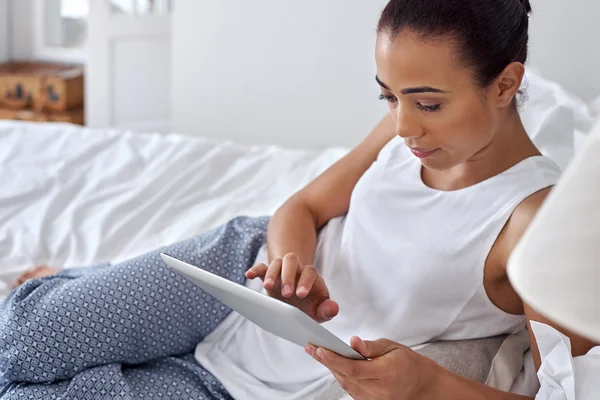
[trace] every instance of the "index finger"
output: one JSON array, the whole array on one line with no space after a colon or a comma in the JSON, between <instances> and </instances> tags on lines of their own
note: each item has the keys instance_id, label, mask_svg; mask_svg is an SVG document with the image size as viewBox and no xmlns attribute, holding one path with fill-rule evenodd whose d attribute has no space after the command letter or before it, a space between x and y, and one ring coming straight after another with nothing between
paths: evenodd
<instances>
[{"instance_id":1,"label":"index finger","mask_svg":"<svg viewBox=\"0 0 600 400\"><path fill-rule=\"evenodd\" d=\"M314 353L313 357L323 365L332 371L343 375L353 379L366 380L377 379L381 377L381 373L379 370L378 363L374 360L355 360L349 359L323 348L318 348Z\"/></svg>"},{"instance_id":2,"label":"index finger","mask_svg":"<svg viewBox=\"0 0 600 400\"><path fill-rule=\"evenodd\" d=\"M282 267L281 276L282 295L288 298L293 296L295 289L295 285L298 274L299 267L300 261L297 255L289 253L284 256L283 261Z\"/></svg>"}]
</instances>

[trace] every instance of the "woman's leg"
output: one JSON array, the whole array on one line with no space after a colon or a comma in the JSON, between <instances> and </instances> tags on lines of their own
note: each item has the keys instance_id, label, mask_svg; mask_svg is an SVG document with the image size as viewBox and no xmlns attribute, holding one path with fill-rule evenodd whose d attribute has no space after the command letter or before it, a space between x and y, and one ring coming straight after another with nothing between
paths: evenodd
<instances>
[{"instance_id":1,"label":"woman's leg","mask_svg":"<svg viewBox=\"0 0 600 400\"><path fill-rule=\"evenodd\" d=\"M50 384L40 384L22 383L9 386L4 394L0 393L0 397L5 400L46 400L50 399L105 400L169 399L186 400L233 400L218 380L211 374L200 366L191 354L182 356L176 357L166 357L136 366L130 366L118 364L112 364L91 368L78 374L72 379Z\"/></svg>"},{"instance_id":2,"label":"woman's leg","mask_svg":"<svg viewBox=\"0 0 600 400\"><path fill-rule=\"evenodd\" d=\"M245 281L244 274L254 261L258 251L265 241L267 218L236 218L224 226L183 242L160 249L128 261L107 267L99 267L88 272L80 270L27 282L13 293L0 309L0 366L1 382L18 382L41 383L68 379L89 368L115 363L140 364L163 357L188 353L226 317L230 310L200 289L166 267L158 255L163 252L241 284Z\"/></svg>"}]
</instances>

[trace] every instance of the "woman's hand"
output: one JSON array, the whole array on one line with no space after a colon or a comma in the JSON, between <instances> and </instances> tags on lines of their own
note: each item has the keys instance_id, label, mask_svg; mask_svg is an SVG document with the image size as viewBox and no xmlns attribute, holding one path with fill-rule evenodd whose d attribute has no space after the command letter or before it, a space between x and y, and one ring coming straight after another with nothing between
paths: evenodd
<instances>
[{"instance_id":1,"label":"woman's hand","mask_svg":"<svg viewBox=\"0 0 600 400\"><path fill-rule=\"evenodd\" d=\"M431 391L439 380L446 375L446 371L433 361L400 344L384 339L371 342L352 337L351 346L358 352L370 360L364 361L350 360L330 351L310 345L305 348L306 352L330 370L343 389L355 400L413 400L433 398Z\"/></svg>"},{"instance_id":2,"label":"woman's hand","mask_svg":"<svg viewBox=\"0 0 600 400\"><path fill-rule=\"evenodd\" d=\"M314 266L307 266L301 265L299 257L291 252L282 259L274 259L268 267L264 264L260 264L249 269L245 274L248 279L260 278L269 296L276 298L300 309L319 323L329 321L339 313L339 305L329 298L329 293L325 283Z\"/></svg>"}]
</instances>

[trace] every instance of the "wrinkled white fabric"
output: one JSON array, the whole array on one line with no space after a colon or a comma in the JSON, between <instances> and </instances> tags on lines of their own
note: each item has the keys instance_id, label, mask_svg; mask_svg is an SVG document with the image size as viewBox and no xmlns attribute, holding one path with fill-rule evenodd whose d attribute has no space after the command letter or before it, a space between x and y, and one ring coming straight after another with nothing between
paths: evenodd
<instances>
[{"instance_id":1,"label":"wrinkled white fabric","mask_svg":"<svg viewBox=\"0 0 600 400\"><path fill-rule=\"evenodd\" d=\"M538 373L541 386L535 400L595 400L600 398L600 347L596 347L589 351L586 355L578 357L572 357L570 339L553 328L545 324L532 322L532 327L540 352L542 363Z\"/></svg>"},{"instance_id":2,"label":"wrinkled white fabric","mask_svg":"<svg viewBox=\"0 0 600 400\"><path fill-rule=\"evenodd\" d=\"M590 104L589 107L591 114L594 118L600 118L600 96L599 96L593 100Z\"/></svg>"},{"instance_id":3,"label":"wrinkled white fabric","mask_svg":"<svg viewBox=\"0 0 600 400\"><path fill-rule=\"evenodd\" d=\"M198 234L239 215L270 215L293 193L301 188L347 152L342 149L310 150L290 150L272 146L245 146L177 135L144 134L118 130L92 130L65 124L41 124L0 121L0 298L6 296L16 276L33 265L43 263L59 266L83 266L106 261L120 261Z\"/></svg>"},{"instance_id":4,"label":"wrinkled white fabric","mask_svg":"<svg viewBox=\"0 0 600 400\"><path fill-rule=\"evenodd\" d=\"M529 68L525 77L522 88L526 101L522 104L521 118L526 129L541 152L552 159L564 170L573 156L574 152L579 149L582 139L588 135L592 128L596 119L585 102L567 91L559 84L544 78L534 70Z\"/></svg>"}]
</instances>

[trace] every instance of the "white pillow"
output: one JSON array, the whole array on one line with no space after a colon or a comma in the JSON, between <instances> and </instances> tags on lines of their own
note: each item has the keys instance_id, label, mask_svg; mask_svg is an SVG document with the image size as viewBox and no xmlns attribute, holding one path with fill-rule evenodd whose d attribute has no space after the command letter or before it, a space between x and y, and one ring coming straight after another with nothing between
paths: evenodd
<instances>
[{"instance_id":1,"label":"white pillow","mask_svg":"<svg viewBox=\"0 0 600 400\"><path fill-rule=\"evenodd\" d=\"M589 107L592 117L597 120L600 116L600 97L599 95L596 99L591 102Z\"/></svg>"},{"instance_id":2,"label":"white pillow","mask_svg":"<svg viewBox=\"0 0 600 400\"><path fill-rule=\"evenodd\" d=\"M588 106L580 99L567 91L557 83L543 78L534 70L528 68L522 88L526 94L526 101L521 107L521 117L525 127L533 141L543 154L549 157L563 169L565 168L573 156L580 138L590 132L593 126L594 119Z\"/></svg>"},{"instance_id":3,"label":"white pillow","mask_svg":"<svg viewBox=\"0 0 600 400\"><path fill-rule=\"evenodd\" d=\"M596 124L600 123L600 96L599 96L593 100L589 103L589 108L594 127ZM584 140L594 128L593 128L587 132L588 134L582 136L578 142L576 139L576 152L583 143Z\"/></svg>"}]
</instances>

